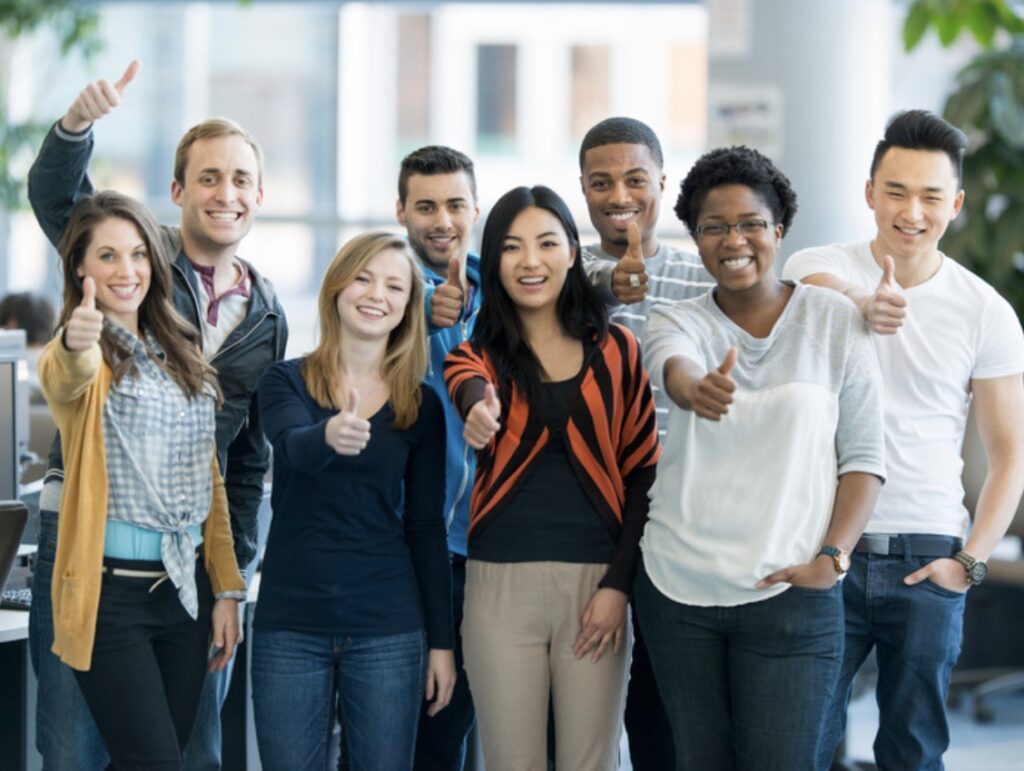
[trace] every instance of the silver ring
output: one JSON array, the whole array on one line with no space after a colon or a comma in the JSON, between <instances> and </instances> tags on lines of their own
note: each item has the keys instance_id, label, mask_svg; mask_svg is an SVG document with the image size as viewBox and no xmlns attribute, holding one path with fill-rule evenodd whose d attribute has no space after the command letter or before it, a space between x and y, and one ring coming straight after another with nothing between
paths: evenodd
<instances>
[{"instance_id":1,"label":"silver ring","mask_svg":"<svg viewBox=\"0 0 1024 771\"><path fill-rule=\"evenodd\" d=\"M628 277L629 286L635 289L640 288L641 284L639 275L635 273L630 273Z\"/></svg>"}]
</instances>

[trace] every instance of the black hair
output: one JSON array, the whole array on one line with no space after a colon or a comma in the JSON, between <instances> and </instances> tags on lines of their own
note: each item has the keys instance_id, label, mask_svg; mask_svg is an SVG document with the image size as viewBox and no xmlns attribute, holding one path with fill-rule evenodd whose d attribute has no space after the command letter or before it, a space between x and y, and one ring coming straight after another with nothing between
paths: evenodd
<instances>
[{"instance_id":1,"label":"black hair","mask_svg":"<svg viewBox=\"0 0 1024 771\"><path fill-rule=\"evenodd\" d=\"M585 154L590 149L612 144L639 144L647 147L658 168L662 170L664 163L662 148L657 136L650 127L638 120L626 117L610 117L594 125L585 135L580 147L579 156L580 171L583 171Z\"/></svg>"},{"instance_id":2,"label":"black hair","mask_svg":"<svg viewBox=\"0 0 1024 771\"><path fill-rule=\"evenodd\" d=\"M414 151L406 156L401 163L398 185L399 202L404 206L408 192L408 178L415 174L429 175L457 173L462 170L467 175L474 201L477 197L476 181L473 161L466 155L449 147L438 145L429 145Z\"/></svg>"},{"instance_id":3,"label":"black hair","mask_svg":"<svg viewBox=\"0 0 1024 771\"><path fill-rule=\"evenodd\" d=\"M942 152L946 154L950 160L959 182L963 180L963 158L968 142L966 134L955 126L927 110L916 109L898 112L889 120L883 137L876 145L870 168L870 176L872 180L886 152L893 147L915 150Z\"/></svg>"},{"instance_id":4,"label":"black hair","mask_svg":"<svg viewBox=\"0 0 1024 771\"><path fill-rule=\"evenodd\" d=\"M677 216L687 227L691 234L696 235L697 220L709 192L713 189L724 185L737 184L746 186L756 192L770 209L775 223L783 226L783 236L788 231L797 210L797 197L787 177L774 166L770 159L753 149L743 146L735 146L710 151L699 158L682 182L674 210Z\"/></svg>"},{"instance_id":5,"label":"black hair","mask_svg":"<svg viewBox=\"0 0 1024 771\"><path fill-rule=\"evenodd\" d=\"M55 330L56 316L54 308L46 298L29 292L7 294L0 302L0 327L8 327L13 321L13 328L25 330L27 345L42 345L50 340Z\"/></svg>"},{"instance_id":6,"label":"black hair","mask_svg":"<svg viewBox=\"0 0 1024 771\"><path fill-rule=\"evenodd\" d=\"M500 278L500 267L505 239L516 217L527 208L536 207L553 214L560 222L575 256L557 301L556 314L566 334L580 340L604 340L608 327L605 305L584 273L577 228L567 205L554 191L544 186L524 187L509 190L495 203L486 220L481 243L481 287L482 302L471 338L473 345L487 352L494 361L499 378L499 393L506 397L513 382L524 392L531 404L537 404L541 394L541 366L525 339L517 311Z\"/></svg>"}]
</instances>

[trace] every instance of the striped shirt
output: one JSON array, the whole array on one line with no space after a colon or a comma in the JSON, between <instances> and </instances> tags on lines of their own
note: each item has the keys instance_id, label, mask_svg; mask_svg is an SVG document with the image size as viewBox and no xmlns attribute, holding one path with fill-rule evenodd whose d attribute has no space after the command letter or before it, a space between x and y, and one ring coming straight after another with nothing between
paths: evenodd
<instances>
[{"instance_id":1,"label":"striped shirt","mask_svg":"<svg viewBox=\"0 0 1024 771\"><path fill-rule=\"evenodd\" d=\"M191 399L157 361L166 355L150 334L142 341L123 328L105 319L103 328L131 354L135 368L112 385L103 410L103 430L109 488L106 514L116 537L132 539L126 528L136 527L159 534L159 556L186 610L195 619L198 605L194 576L198 529L210 512L212 497L211 459L215 451L215 398L210 388L199 398ZM134 541L144 548L148 533L134 533Z\"/></svg>"},{"instance_id":2,"label":"striped shirt","mask_svg":"<svg viewBox=\"0 0 1024 771\"><path fill-rule=\"evenodd\" d=\"M618 259L602 250L598 244L583 247L584 270L608 306L610 321L626 326L643 343L647 321L652 308L699 296L716 286L713 277L707 272L698 256L679 250L661 242L656 253L644 260L648 281L648 293L643 301L631 304L620 304L611 290L612 273ZM663 439L670 405L669 397L652 384L659 429Z\"/></svg>"},{"instance_id":3,"label":"striped shirt","mask_svg":"<svg viewBox=\"0 0 1024 771\"><path fill-rule=\"evenodd\" d=\"M646 494L660 453L653 399L635 336L621 325L611 325L605 340L587 348L578 394L571 401L562 435L583 490L608 526L620 536L609 574L616 574L602 584L617 587L630 585L638 551L639 531L647 517ZM476 528L483 526L509 501L551 438L552 432L515 383L508 389L498 388L498 375L488 354L466 342L454 348L445 361L444 373L452 400L462 414L477 401L487 383L494 385L502 398L501 427L488 447L478 453L477 470L471 498L470 541ZM628 507L632 487L642 487L642 501ZM633 516L627 521L627 508Z\"/></svg>"}]
</instances>

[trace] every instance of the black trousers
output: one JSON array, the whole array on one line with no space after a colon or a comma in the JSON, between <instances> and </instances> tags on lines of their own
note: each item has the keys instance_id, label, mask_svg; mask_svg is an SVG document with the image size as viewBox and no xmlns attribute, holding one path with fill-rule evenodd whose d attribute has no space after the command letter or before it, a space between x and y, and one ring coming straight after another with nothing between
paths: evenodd
<instances>
[{"instance_id":1,"label":"black trousers","mask_svg":"<svg viewBox=\"0 0 1024 771\"><path fill-rule=\"evenodd\" d=\"M671 726L658 690L648 652L638 623L635 607L632 616L633 621L634 641L624 720L634 771L662 771L675 768L675 754Z\"/></svg>"},{"instance_id":2,"label":"black trousers","mask_svg":"<svg viewBox=\"0 0 1024 771\"><path fill-rule=\"evenodd\" d=\"M196 561L196 578L199 607L198 620L193 620L183 607L170 580L164 580L154 588L155 579L103 575L91 669L74 673L108 750L112 769L180 771L182 752L192 732L207 665L213 598L212 589L201 558ZM139 570L162 570L161 563L106 559L103 564Z\"/></svg>"}]
</instances>

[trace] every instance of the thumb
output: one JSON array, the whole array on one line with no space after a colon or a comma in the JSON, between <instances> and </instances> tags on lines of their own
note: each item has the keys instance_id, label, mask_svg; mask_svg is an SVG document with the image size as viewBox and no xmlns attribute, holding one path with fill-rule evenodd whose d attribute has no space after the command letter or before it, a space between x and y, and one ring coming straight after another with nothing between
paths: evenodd
<instances>
[{"instance_id":1,"label":"thumb","mask_svg":"<svg viewBox=\"0 0 1024 771\"><path fill-rule=\"evenodd\" d=\"M641 239L639 227L635 221L630 221L627 226L627 238L628 244L627 251L627 255L634 259L642 262L643 258Z\"/></svg>"},{"instance_id":2,"label":"thumb","mask_svg":"<svg viewBox=\"0 0 1024 771\"><path fill-rule=\"evenodd\" d=\"M485 388L484 395L485 404L495 417L500 416L501 406L494 387L492 384L488 384Z\"/></svg>"},{"instance_id":3,"label":"thumb","mask_svg":"<svg viewBox=\"0 0 1024 771\"><path fill-rule=\"evenodd\" d=\"M344 411L355 414L358 409L360 399L359 394L356 388L352 387L348 389L346 404Z\"/></svg>"},{"instance_id":4,"label":"thumb","mask_svg":"<svg viewBox=\"0 0 1024 771\"><path fill-rule=\"evenodd\" d=\"M461 290L462 289L461 280L461 266L460 261L456 258L452 258L449 262L449 267L447 279L447 283Z\"/></svg>"},{"instance_id":5,"label":"thumb","mask_svg":"<svg viewBox=\"0 0 1024 771\"><path fill-rule=\"evenodd\" d=\"M82 282L83 294L82 302L80 303L80 307L90 310L96 310L95 296L96 292L95 280L91 277L85 277Z\"/></svg>"},{"instance_id":6,"label":"thumb","mask_svg":"<svg viewBox=\"0 0 1024 771\"><path fill-rule=\"evenodd\" d=\"M138 60L133 60L128 66L121 77L114 85L115 88L119 95L122 94L127 85L132 81L138 72L140 67L140 64Z\"/></svg>"},{"instance_id":7,"label":"thumb","mask_svg":"<svg viewBox=\"0 0 1024 771\"><path fill-rule=\"evenodd\" d=\"M725 358L718 368L718 372L722 375L729 375L735 364L738 356L737 349L734 347L730 347Z\"/></svg>"},{"instance_id":8,"label":"thumb","mask_svg":"<svg viewBox=\"0 0 1024 771\"><path fill-rule=\"evenodd\" d=\"M890 256L885 254L883 262L883 273L880 286L884 285L890 288L896 289L894 259Z\"/></svg>"}]
</instances>

